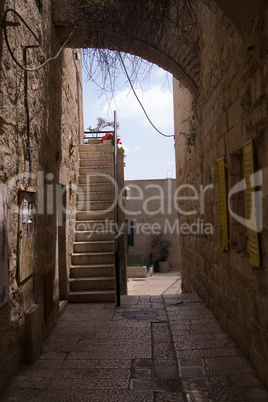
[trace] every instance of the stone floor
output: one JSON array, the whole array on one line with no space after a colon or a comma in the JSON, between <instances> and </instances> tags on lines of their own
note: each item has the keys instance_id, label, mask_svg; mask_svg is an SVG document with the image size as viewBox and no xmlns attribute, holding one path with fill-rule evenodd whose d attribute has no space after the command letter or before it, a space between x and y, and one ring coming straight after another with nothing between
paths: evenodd
<instances>
[{"instance_id":1,"label":"stone floor","mask_svg":"<svg viewBox=\"0 0 268 402\"><path fill-rule=\"evenodd\" d=\"M181 293L181 275L179 269L171 269L169 272L163 273L156 272L151 275L148 273L146 278L129 278L127 283L128 291L128 295L153 295L172 294L176 294Z\"/></svg>"},{"instance_id":2,"label":"stone floor","mask_svg":"<svg viewBox=\"0 0 268 402\"><path fill-rule=\"evenodd\" d=\"M268 401L268 393L249 364L197 295L193 294L185 294L167 295L157 296L123 296L120 308L110 304L69 304L44 345L42 355L34 365L24 366L10 382L2 401L106 401L123 402L198 401Z\"/></svg>"}]
</instances>

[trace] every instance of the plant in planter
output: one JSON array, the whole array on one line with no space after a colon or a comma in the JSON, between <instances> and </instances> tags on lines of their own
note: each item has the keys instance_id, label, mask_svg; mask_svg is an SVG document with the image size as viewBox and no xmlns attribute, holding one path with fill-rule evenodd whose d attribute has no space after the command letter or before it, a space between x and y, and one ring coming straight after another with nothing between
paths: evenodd
<instances>
[{"instance_id":1,"label":"plant in planter","mask_svg":"<svg viewBox=\"0 0 268 402\"><path fill-rule=\"evenodd\" d=\"M108 132L101 138L100 143L102 144L107 140L111 140L113 145L114 145L114 133L112 132ZM125 151L122 145L121 139L118 136L117 139L117 147L118 151L123 152L124 158L125 160L126 156ZM124 163L124 168L125 166L125 161Z\"/></svg>"},{"instance_id":2,"label":"plant in planter","mask_svg":"<svg viewBox=\"0 0 268 402\"><path fill-rule=\"evenodd\" d=\"M153 234L151 235L150 244L152 248L158 248L159 254L160 254L159 263L159 271L162 272L168 272L169 270L169 264L167 260L169 253L169 249L172 245L172 242L166 238L166 235L162 232L158 233L160 234Z\"/></svg>"}]
</instances>

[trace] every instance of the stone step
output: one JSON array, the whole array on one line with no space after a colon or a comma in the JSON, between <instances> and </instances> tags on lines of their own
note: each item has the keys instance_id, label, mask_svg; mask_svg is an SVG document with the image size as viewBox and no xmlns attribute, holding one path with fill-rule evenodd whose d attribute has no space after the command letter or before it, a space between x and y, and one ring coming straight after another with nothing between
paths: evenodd
<instances>
[{"instance_id":1,"label":"stone step","mask_svg":"<svg viewBox=\"0 0 268 402\"><path fill-rule=\"evenodd\" d=\"M115 278L113 277L101 277L97 278L70 278L69 282L70 286L70 292L96 291L115 290Z\"/></svg>"},{"instance_id":2,"label":"stone step","mask_svg":"<svg viewBox=\"0 0 268 402\"><path fill-rule=\"evenodd\" d=\"M92 232L96 231L102 234L103 233L113 233L113 231L114 225L113 220L109 220L103 217L103 219L99 219L93 220L95 219L89 219L78 221L76 221L75 226L75 230L79 232Z\"/></svg>"},{"instance_id":3,"label":"stone step","mask_svg":"<svg viewBox=\"0 0 268 402\"><path fill-rule=\"evenodd\" d=\"M87 143L83 144L86 145L99 144L100 142L100 138L98 138L90 137L86 139Z\"/></svg>"},{"instance_id":4,"label":"stone step","mask_svg":"<svg viewBox=\"0 0 268 402\"><path fill-rule=\"evenodd\" d=\"M79 303L110 302L115 302L115 299L116 295L114 290L107 290L105 291L94 291L90 292L86 291L82 292L70 292L69 295L69 302L72 303Z\"/></svg>"},{"instance_id":5,"label":"stone step","mask_svg":"<svg viewBox=\"0 0 268 402\"><path fill-rule=\"evenodd\" d=\"M75 232L75 242L81 242L100 241L114 241L114 234L112 230L108 231L105 228L105 222L104 224L95 226L96 230L92 230L78 231ZM93 222L90 227L94 227L94 226Z\"/></svg>"},{"instance_id":6,"label":"stone step","mask_svg":"<svg viewBox=\"0 0 268 402\"><path fill-rule=\"evenodd\" d=\"M102 183L103 184L114 185L115 181L114 180L114 173L113 169L109 169L109 173L98 171L86 174L80 175L79 176L79 186L84 184L89 186L93 184L98 184Z\"/></svg>"},{"instance_id":7,"label":"stone step","mask_svg":"<svg viewBox=\"0 0 268 402\"><path fill-rule=\"evenodd\" d=\"M101 166L108 166L113 167L114 165L114 161L112 157L110 158L98 155L98 156L95 160L94 158L88 159L80 159L80 160L79 164L80 168L87 167L96 166L94 167Z\"/></svg>"},{"instance_id":8,"label":"stone step","mask_svg":"<svg viewBox=\"0 0 268 402\"><path fill-rule=\"evenodd\" d=\"M115 269L114 264L101 264L97 265L93 265L71 266L70 269L70 277L73 278L84 278L105 277L113 277L115 272Z\"/></svg>"},{"instance_id":9,"label":"stone step","mask_svg":"<svg viewBox=\"0 0 268 402\"><path fill-rule=\"evenodd\" d=\"M81 192L77 193L77 200L78 202L89 201L112 201L113 203L114 197L114 192L104 192L94 191L84 192L86 193Z\"/></svg>"},{"instance_id":10,"label":"stone step","mask_svg":"<svg viewBox=\"0 0 268 402\"><path fill-rule=\"evenodd\" d=\"M94 151L90 150L87 152L79 152L79 155L80 161L85 160L108 158L109 158L113 159L114 155L114 152L113 147L110 151L102 152L101 150L99 151Z\"/></svg>"},{"instance_id":11,"label":"stone step","mask_svg":"<svg viewBox=\"0 0 268 402\"><path fill-rule=\"evenodd\" d=\"M78 151L79 149L79 154L83 152L91 152L95 151L100 152L105 152L105 153L113 150L113 148L112 141L111 143L107 143L103 144L99 143L100 144L89 144L79 145Z\"/></svg>"},{"instance_id":12,"label":"stone step","mask_svg":"<svg viewBox=\"0 0 268 402\"><path fill-rule=\"evenodd\" d=\"M108 212L106 211L99 210L93 211L94 210L90 211L81 211L76 213L76 220L79 221L97 220L101 220L107 219L111 221L115 220L114 219L114 212L113 210Z\"/></svg>"},{"instance_id":13,"label":"stone step","mask_svg":"<svg viewBox=\"0 0 268 402\"><path fill-rule=\"evenodd\" d=\"M107 192L114 193L114 181L108 180L108 178L106 178L106 182L91 182L91 179L88 184L80 184L77 188L77 192L78 194L82 193L87 194L85 193L96 192L103 192L103 193Z\"/></svg>"},{"instance_id":14,"label":"stone step","mask_svg":"<svg viewBox=\"0 0 268 402\"><path fill-rule=\"evenodd\" d=\"M99 173L113 176L114 174L114 167L112 166L101 164L103 165L98 166L82 167L79 168L79 176L96 174L100 174Z\"/></svg>"},{"instance_id":15,"label":"stone step","mask_svg":"<svg viewBox=\"0 0 268 402\"><path fill-rule=\"evenodd\" d=\"M109 212L113 210L115 205L114 206L114 201L99 201L93 200L95 201L89 200L85 200L80 202L78 200L76 203L76 208L77 212L82 211L103 211L108 213Z\"/></svg>"},{"instance_id":16,"label":"stone step","mask_svg":"<svg viewBox=\"0 0 268 402\"><path fill-rule=\"evenodd\" d=\"M93 252L91 253L74 253L71 258L71 261L73 266L77 265L81 265L102 264L114 264L114 253L112 252Z\"/></svg>"},{"instance_id":17,"label":"stone step","mask_svg":"<svg viewBox=\"0 0 268 402\"><path fill-rule=\"evenodd\" d=\"M73 247L74 253L78 253L101 252L114 252L114 241L90 241L86 242L74 242Z\"/></svg>"}]
</instances>

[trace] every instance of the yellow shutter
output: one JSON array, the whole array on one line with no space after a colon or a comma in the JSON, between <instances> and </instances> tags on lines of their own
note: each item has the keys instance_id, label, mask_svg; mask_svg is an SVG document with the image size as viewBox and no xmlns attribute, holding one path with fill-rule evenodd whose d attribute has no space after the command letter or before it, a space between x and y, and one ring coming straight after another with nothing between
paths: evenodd
<instances>
[{"instance_id":1,"label":"yellow shutter","mask_svg":"<svg viewBox=\"0 0 268 402\"><path fill-rule=\"evenodd\" d=\"M219 215L220 237L220 245L224 250L228 251L229 246L228 231L228 223L227 208L226 185L225 166L224 157L216 161L216 170L218 190L218 195Z\"/></svg>"},{"instance_id":2,"label":"yellow shutter","mask_svg":"<svg viewBox=\"0 0 268 402\"><path fill-rule=\"evenodd\" d=\"M252 139L243 145L243 160L244 176L246 184L246 188L244 192L245 204L246 234L247 232L247 249L249 256L249 260L251 264L259 268L260 268L260 260L259 243L257 230L256 217L255 193L254 188L255 184L253 180L254 169L253 148Z\"/></svg>"}]
</instances>

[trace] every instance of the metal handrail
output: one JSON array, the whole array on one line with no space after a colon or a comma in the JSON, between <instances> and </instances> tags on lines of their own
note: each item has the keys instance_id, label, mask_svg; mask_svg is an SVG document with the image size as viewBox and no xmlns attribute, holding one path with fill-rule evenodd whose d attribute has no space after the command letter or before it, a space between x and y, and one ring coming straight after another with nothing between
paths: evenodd
<instances>
[{"instance_id":1,"label":"metal handrail","mask_svg":"<svg viewBox=\"0 0 268 402\"><path fill-rule=\"evenodd\" d=\"M86 140L95 139L101 139L102 137L103 136L98 136L98 134L114 133L114 130L108 130L104 131L84 131L84 144ZM93 135L96 134L96 136Z\"/></svg>"}]
</instances>

